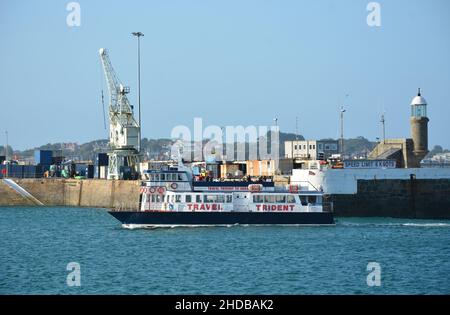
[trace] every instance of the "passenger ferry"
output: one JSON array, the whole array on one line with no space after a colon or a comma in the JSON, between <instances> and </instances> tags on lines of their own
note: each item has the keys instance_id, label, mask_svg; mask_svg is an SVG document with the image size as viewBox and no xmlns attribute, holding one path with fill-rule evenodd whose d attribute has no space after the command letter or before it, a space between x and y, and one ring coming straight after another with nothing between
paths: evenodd
<instances>
[{"instance_id":1,"label":"passenger ferry","mask_svg":"<svg viewBox=\"0 0 450 315\"><path fill-rule=\"evenodd\" d=\"M115 209L108 212L123 224L124 228L141 228L187 226L226 226L238 224L247 225L330 225L334 224L331 204L324 203L322 192L317 190L305 190L307 186L298 185L281 188L275 187L274 183L269 181L254 182L250 181L195 181L190 170L183 166L166 170L150 171L145 172L146 179L142 183L140 191L139 209L133 210Z\"/></svg>"}]
</instances>

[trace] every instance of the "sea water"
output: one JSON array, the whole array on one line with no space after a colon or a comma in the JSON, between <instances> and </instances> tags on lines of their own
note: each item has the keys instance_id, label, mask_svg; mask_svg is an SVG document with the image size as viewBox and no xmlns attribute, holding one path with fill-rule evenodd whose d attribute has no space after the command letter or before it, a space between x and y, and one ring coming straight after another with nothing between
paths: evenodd
<instances>
[{"instance_id":1,"label":"sea water","mask_svg":"<svg viewBox=\"0 0 450 315\"><path fill-rule=\"evenodd\" d=\"M247 226L143 229L131 230L125 229L103 209L59 207L0 207L0 294L450 294L450 221L432 221L384 218L338 218L335 226L325 227Z\"/></svg>"}]
</instances>

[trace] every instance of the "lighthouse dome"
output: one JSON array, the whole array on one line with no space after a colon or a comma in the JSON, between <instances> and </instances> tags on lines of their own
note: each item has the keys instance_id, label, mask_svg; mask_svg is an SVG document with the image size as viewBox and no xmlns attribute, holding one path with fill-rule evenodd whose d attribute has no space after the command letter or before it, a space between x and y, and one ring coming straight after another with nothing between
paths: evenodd
<instances>
[{"instance_id":1,"label":"lighthouse dome","mask_svg":"<svg viewBox=\"0 0 450 315\"><path fill-rule=\"evenodd\" d=\"M413 98L411 102L411 105L427 105L427 103L425 99L421 94L419 89L418 95Z\"/></svg>"}]
</instances>

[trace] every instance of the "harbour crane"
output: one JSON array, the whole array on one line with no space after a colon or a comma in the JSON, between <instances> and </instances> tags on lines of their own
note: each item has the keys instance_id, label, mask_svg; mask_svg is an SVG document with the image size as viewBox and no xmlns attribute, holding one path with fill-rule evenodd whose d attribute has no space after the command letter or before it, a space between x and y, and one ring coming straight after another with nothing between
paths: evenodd
<instances>
[{"instance_id":1,"label":"harbour crane","mask_svg":"<svg viewBox=\"0 0 450 315\"><path fill-rule=\"evenodd\" d=\"M100 48L99 52L109 92L109 141L110 151L108 154L109 159L108 172L108 179L123 179L123 167L131 167L132 172L138 172L139 168L140 154L138 149L140 136L140 126L133 115L133 107L126 96L130 91L129 87L124 86L119 80L113 68L106 49Z\"/></svg>"}]
</instances>

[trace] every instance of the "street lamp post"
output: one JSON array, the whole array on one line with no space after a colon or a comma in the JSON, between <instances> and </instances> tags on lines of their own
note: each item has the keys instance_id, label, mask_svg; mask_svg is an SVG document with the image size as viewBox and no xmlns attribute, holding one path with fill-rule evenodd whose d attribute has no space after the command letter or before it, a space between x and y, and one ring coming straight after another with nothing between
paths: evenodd
<instances>
[{"instance_id":1,"label":"street lamp post","mask_svg":"<svg viewBox=\"0 0 450 315\"><path fill-rule=\"evenodd\" d=\"M139 149L139 152L141 152L141 135L142 131L141 124L141 106L140 87L140 37L145 35L143 33L139 32L133 32L132 35L137 37L137 48L138 76L138 116L140 132L139 135L139 141L138 145Z\"/></svg>"},{"instance_id":2,"label":"street lamp post","mask_svg":"<svg viewBox=\"0 0 450 315\"><path fill-rule=\"evenodd\" d=\"M8 144L9 146L8 141L8 131L5 131L6 141L5 152L5 160L8 161Z\"/></svg>"},{"instance_id":3,"label":"street lamp post","mask_svg":"<svg viewBox=\"0 0 450 315\"><path fill-rule=\"evenodd\" d=\"M274 175L278 174L279 172L278 158L279 150L279 144L277 144L276 149L277 150L278 150L277 154L275 155L274 162ZM276 117L274 118L275 126L275 132L277 136L277 140L279 141L279 134L278 121L278 117ZM273 142L274 144L273 138L273 134L271 134L271 155L275 154L273 152L275 148L272 147Z\"/></svg>"},{"instance_id":4,"label":"street lamp post","mask_svg":"<svg viewBox=\"0 0 450 315\"><path fill-rule=\"evenodd\" d=\"M385 134L385 117L384 112L381 116L380 122L382 123L382 129L383 143L387 142L386 141Z\"/></svg>"},{"instance_id":5,"label":"street lamp post","mask_svg":"<svg viewBox=\"0 0 450 315\"><path fill-rule=\"evenodd\" d=\"M342 159L344 156L344 114L346 111L343 106L341 106L340 115L340 138L341 142L340 144Z\"/></svg>"}]
</instances>

